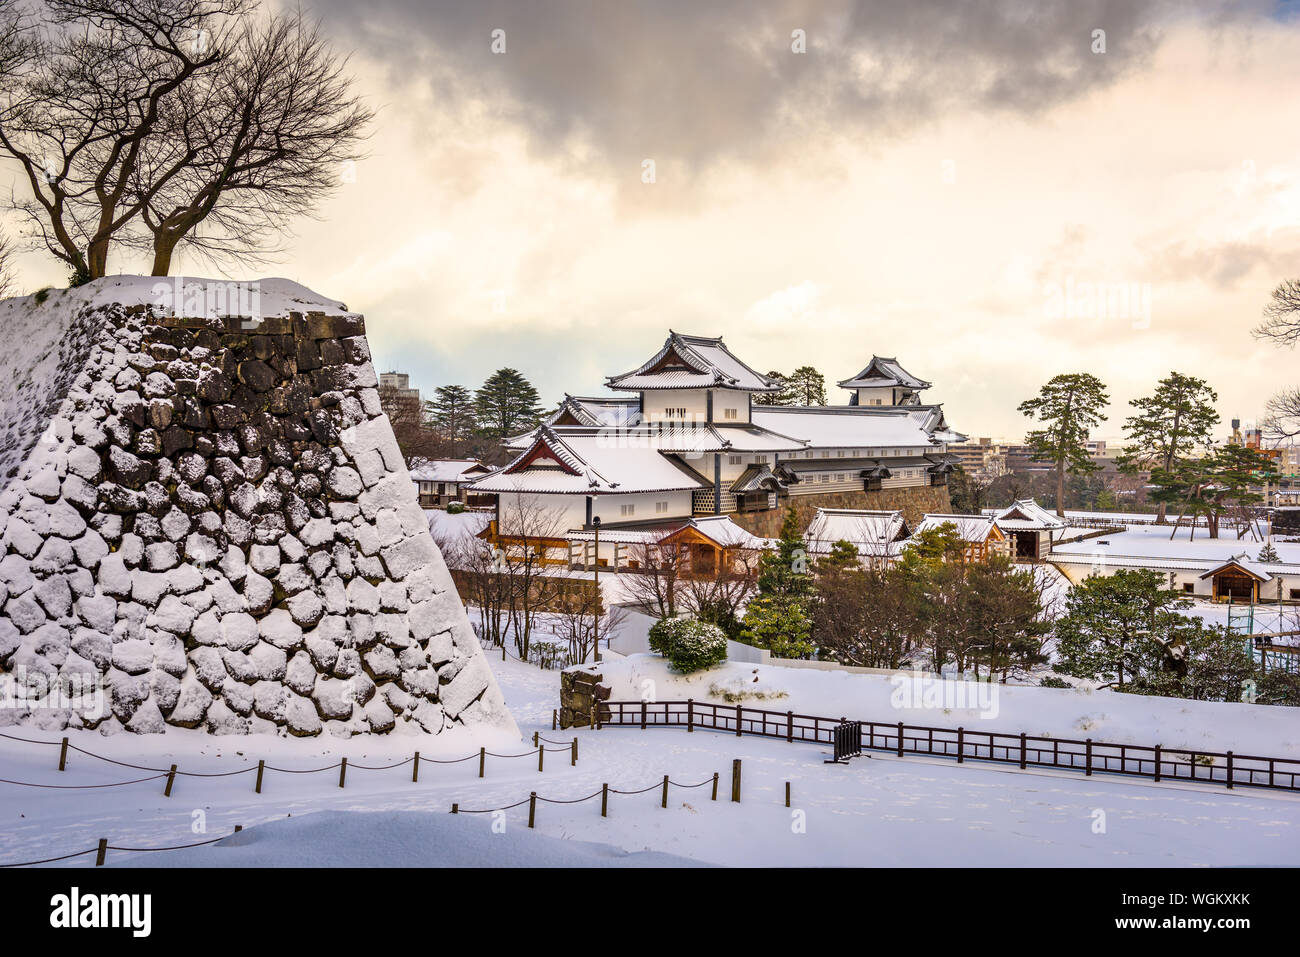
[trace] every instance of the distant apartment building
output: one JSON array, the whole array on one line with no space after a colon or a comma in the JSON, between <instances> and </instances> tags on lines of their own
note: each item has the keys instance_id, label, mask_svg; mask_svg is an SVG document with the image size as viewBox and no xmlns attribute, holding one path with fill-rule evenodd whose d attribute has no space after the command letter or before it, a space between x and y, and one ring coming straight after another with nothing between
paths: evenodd
<instances>
[{"instance_id":1,"label":"distant apartment building","mask_svg":"<svg viewBox=\"0 0 1300 957\"><path fill-rule=\"evenodd\" d=\"M422 405L420 391L410 387L409 374L393 371L379 374L379 387L381 403L390 419L417 419L421 413Z\"/></svg>"}]
</instances>

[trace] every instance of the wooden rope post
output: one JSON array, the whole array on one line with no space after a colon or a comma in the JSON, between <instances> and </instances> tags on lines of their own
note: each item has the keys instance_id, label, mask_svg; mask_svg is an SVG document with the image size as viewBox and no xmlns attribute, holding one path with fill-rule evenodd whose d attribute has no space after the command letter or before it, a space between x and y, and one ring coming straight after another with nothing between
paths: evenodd
<instances>
[{"instance_id":1,"label":"wooden rope post","mask_svg":"<svg viewBox=\"0 0 1300 957\"><path fill-rule=\"evenodd\" d=\"M234 833L238 833L242 831L242 825L237 823L234 827Z\"/></svg>"},{"instance_id":2,"label":"wooden rope post","mask_svg":"<svg viewBox=\"0 0 1300 957\"><path fill-rule=\"evenodd\" d=\"M538 746L538 772L543 772L544 756L545 751L544 746Z\"/></svg>"},{"instance_id":3,"label":"wooden rope post","mask_svg":"<svg viewBox=\"0 0 1300 957\"><path fill-rule=\"evenodd\" d=\"M608 783L603 783L602 786L601 809L601 817L607 817L608 793L609 786Z\"/></svg>"},{"instance_id":4,"label":"wooden rope post","mask_svg":"<svg viewBox=\"0 0 1300 957\"><path fill-rule=\"evenodd\" d=\"M1091 776L1092 772L1092 739L1088 737L1085 741L1085 776Z\"/></svg>"},{"instance_id":5,"label":"wooden rope post","mask_svg":"<svg viewBox=\"0 0 1300 957\"><path fill-rule=\"evenodd\" d=\"M743 712L743 706L738 704L736 707L736 736L742 736Z\"/></svg>"},{"instance_id":6,"label":"wooden rope post","mask_svg":"<svg viewBox=\"0 0 1300 957\"><path fill-rule=\"evenodd\" d=\"M719 773L715 772L713 776L712 791L711 801L716 801L717 799L719 780Z\"/></svg>"},{"instance_id":7,"label":"wooden rope post","mask_svg":"<svg viewBox=\"0 0 1300 957\"><path fill-rule=\"evenodd\" d=\"M420 757L420 751L414 751L413 767L412 782L418 782L418 778Z\"/></svg>"},{"instance_id":8,"label":"wooden rope post","mask_svg":"<svg viewBox=\"0 0 1300 957\"><path fill-rule=\"evenodd\" d=\"M485 747L480 747L479 764L479 777L482 778L485 776L485 763L486 751Z\"/></svg>"},{"instance_id":9,"label":"wooden rope post","mask_svg":"<svg viewBox=\"0 0 1300 957\"><path fill-rule=\"evenodd\" d=\"M1233 766L1233 752L1230 750L1226 752L1226 786L1230 789L1234 788L1233 779L1234 775Z\"/></svg>"},{"instance_id":10,"label":"wooden rope post","mask_svg":"<svg viewBox=\"0 0 1300 957\"><path fill-rule=\"evenodd\" d=\"M1020 732L1020 755L1019 766L1021 770L1027 768L1027 737L1025 732Z\"/></svg>"},{"instance_id":11,"label":"wooden rope post","mask_svg":"<svg viewBox=\"0 0 1300 957\"><path fill-rule=\"evenodd\" d=\"M732 769L732 789L731 800L735 803L739 803L741 799L741 759L734 759Z\"/></svg>"},{"instance_id":12,"label":"wooden rope post","mask_svg":"<svg viewBox=\"0 0 1300 957\"><path fill-rule=\"evenodd\" d=\"M339 787L344 789L347 766L347 757L342 757L340 765Z\"/></svg>"},{"instance_id":13,"label":"wooden rope post","mask_svg":"<svg viewBox=\"0 0 1300 957\"><path fill-rule=\"evenodd\" d=\"M533 737L533 746L538 748L539 742L539 732L535 731Z\"/></svg>"},{"instance_id":14,"label":"wooden rope post","mask_svg":"<svg viewBox=\"0 0 1300 957\"><path fill-rule=\"evenodd\" d=\"M787 711L787 718L786 739L788 743L793 741L793 711Z\"/></svg>"},{"instance_id":15,"label":"wooden rope post","mask_svg":"<svg viewBox=\"0 0 1300 957\"><path fill-rule=\"evenodd\" d=\"M255 793L261 793L265 767L265 759L260 759L258 763L258 767L255 788Z\"/></svg>"},{"instance_id":16,"label":"wooden rope post","mask_svg":"<svg viewBox=\"0 0 1300 957\"><path fill-rule=\"evenodd\" d=\"M535 816L537 793L535 791L530 792L529 805L529 813L528 828L534 828L535 824Z\"/></svg>"},{"instance_id":17,"label":"wooden rope post","mask_svg":"<svg viewBox=\"0 0 1300 957\"><path fill-rule=\"evenodd\" d=\"M552 729L553 731L557 730L557 710L553 708L552 715Z\"/></svg>"},{"instance_id":18,"label":"wooden rope post","mask_svg":"<svg viewBox=\"0 0 1300 957\"><path fill-rule=\"evenodd\" d=\"M964 727L959 727L957 730L957 763L964 763Z\"/></svg>"},{"instance_id":19,"label":"wooden rope post","mask_svg":"<svg viewBox=\"0 0 1300 957\"><path fill-rule=\"evenodd\" d=\"M1156 745L1154 749L1154 772L1153 777L1155 782L1159 782L1161 779L1161 745Z\"/></svg>"},{"instance_id":20,"label":"wooden rope post","mask_svg":"<svg viewBox=\"0 0 1300 957\"><path fill-rule=\"evenodd\" d=\"M457 814L460 812L458 811L459 807L458 802L453 802L451 806L451 814Z\"/></svg>"},{"instance_id":21,"label":"wooden rope post","mask_svg":"<svg viewBox=\"0 0 1300 957\"><path fill-rule=\"evenodd\" d=\"M62 772L66 769L66 761L69 744L69 740L66 736L62 738L58 770Z\"/></svg>"},{"instance_id":22,"label":"wooden rope post","mask_svg":"<svg viewBox=\"0 0 1300 957\"><path fill-rule=\"evenodd\" d=\"M168 773L164 792L164 796L170 797L174 782L177 769L177 765L172 764Z\"/></svg>"},{"instance_id":23,"label":"wooden rope post","mask_svg":"<svg viewBox=\"0 0 1300 957\"><path fill-rule=\"evenodd\" d=\"M693 698L688 698L687 707L687 732L693 732L694 728L694 703Z\"/></svg>"},{"instance_id":24,"label":"wooden rope post","mask_svg":"<svg viewBox=\"0 0 1300 957\"><path fill-rule=\"evenodd\" d=\"M665 774L662 781L662 785L661 808L667 808L669 781L669 775Z\"/></svg>"},{"instance_id":25,"label":"wooden rope post","mask_svg":"<svg viewBox=\"0 0 1300 957\"><path fill-rule=\"evenodd\" d=\"M787 808L791 807L791 782L787 781L785 784L785 805Z\"/></svg>"},{"instance_id":26,"label":"wooden rope post","mask_svg":"<svg viewBox=\"0 0 1300 957\"><path fill-rule=\"evenodd\" d=\"M641 703L640 726L643 731L647 726L647 702L643 699Z\"/></svg>"},{"instance_id":27,"label":"wooden rope post","mask_svg":"<svg viewBox=\"0 0 1300 957\"><path fill-rule=\"evenodd\" d=\"M578 759L578 741L577 737L574 737L571 745L571 766L576 766Z\"/></svg>"},{"instance_id":28,"label":"wooden rope post","mask_svg":"<svg viewBox=\"0 0 1300 957\"><path fill-rule=\"evenodd\" d=\"M897 756L901 758L904 754L904 723L900 720L897 725L897 733L898 737L897 750Z\"/></svg>"},{"instance_id":29,"label":"wooden rope post","mask_svg":"<svg viewBox=\"0 0 1300 957\"><path fill-rule=\"evenodd\" d=\"M98 843L95 866L104 866L107 848L107 838L100 838Z\"/></svg>"}]
</instances>

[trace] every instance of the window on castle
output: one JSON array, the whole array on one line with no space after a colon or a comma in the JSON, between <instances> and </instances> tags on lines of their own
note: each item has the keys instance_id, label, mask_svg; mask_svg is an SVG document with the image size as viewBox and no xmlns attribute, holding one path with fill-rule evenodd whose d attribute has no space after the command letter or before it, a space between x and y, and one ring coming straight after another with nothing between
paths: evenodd
<instances>
[{"instance_id":1,"label":"window on castle","mask_svg":"<svg viewBox=\"0 0 1300 957\"><path fill-rule=\"evenodd\" d=\"M669 504L667 501L655 502L656 513L659 514L667 513L669 510Z\"/></svg>"},{"instance_id":2,"label":"window on castle","mask_svg":"<svg viewBox=\"0 0 1300 957\"><path fill-rule=\"evenodd\" d=\"M624 504L620 506L620 512L621 516L632 516L635 511L635 504Z\"/></svg>"},{"instance_id":3,"label":"window on castle","mask_svg":"<svg viewBox=\"0 0 1300 957\"><path fill-rule=\"evenodd\" d=\"M739 455L728 455L728 463L731 465L739 465L743 463L743 456Z\"/></svg>"},{"instance_id":4,"label":"window on castle","mask_svg":"<svg viewBox=\"0 0 1300 957\"><path fill-rule=\"evenodd\" d=\"M685 419L688 411L683 407L677 407L675 408L665 408L665 416L670 419Z\"/></svg>"},{"instance_id":5,"label":"window on castle","mask_svg":"<svg viewBox=\"0 0 1300 957\"><path fill-rule=\"evenodd\" d=\"M738 419L738 410L735 408L725 408L723 411L723 418L727 420L734 420Z\"/></svg>"}]
</instances>

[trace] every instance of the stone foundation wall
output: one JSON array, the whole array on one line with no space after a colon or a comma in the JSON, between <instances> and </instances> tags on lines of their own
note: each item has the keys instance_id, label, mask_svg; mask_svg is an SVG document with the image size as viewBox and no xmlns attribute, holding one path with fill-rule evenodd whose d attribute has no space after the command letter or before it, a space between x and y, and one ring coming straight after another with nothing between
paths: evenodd
<instances>
[{"instance_id":1,"label":"stone foundation wall","mask_svg":"<svg viewBox=\"0 0 1300 957\"><path fill-rule=\"evenodd\" d=\"M608 700L612 689L601 684L602 674L577 668L561 672L559 724L560 729L590 726L594 708L598 707L600 702Z\"/></svg>"},{"instance_id":2,"label":"stone foundation wall","mask_svg":"<svg viewBox=\"0 0 1300 957\"><path fill-rule=\"evenodd\" d=\"M297 735L383 733L404 725L432 734L459 723L513 726L427 524L379 398L361 316L292 313L252 323L158 315L155 305L94 306L96 342L45 432L0 495L0 672L15 676L24 703L0 711L0 722L157 733L172 725L218 733L276 732ZM78 693L76 705L62 709L40 693L72 688L99 692L98 704Z\"/></svg>"},{"instance_id":3,"label":"stone foundation wall","mask_svg":"<svg viewBox=\"0 0 1300 957\"><path fill-rule=\"evenodd\" d=\"M819 493L804 495L791 495L776 509L760 512L736 513L730 516L732 521L758 536L772 538L779 536L787 504L795 506L801 531L806 529L819 508L890 510L901 509L909 525L917 524L925 513L944 513L952 511L948 488L944 486L919 486L886 489L870 492L860 490Z\"/></svg>"}]
</instances>

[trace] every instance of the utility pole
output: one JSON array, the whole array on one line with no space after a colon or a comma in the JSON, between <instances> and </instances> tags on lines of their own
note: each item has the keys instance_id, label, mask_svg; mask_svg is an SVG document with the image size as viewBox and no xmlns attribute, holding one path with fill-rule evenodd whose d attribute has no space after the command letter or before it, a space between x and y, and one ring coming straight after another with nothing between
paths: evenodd
<instances>
[{"instance_id":1,"label":"utility pole","mask_svg":"<svg viewBox=\"0 0 1300 957\"><path fill-rule=\"evenodd\" d=\"M595 604L593 624L594 652L594 662L600 662L599 637L599 622L602 606L602 599L599 582L599 535L601 520L599 516L595 516L591 519L594 533L594 578Z\"/></svg>"}]
</instances>

